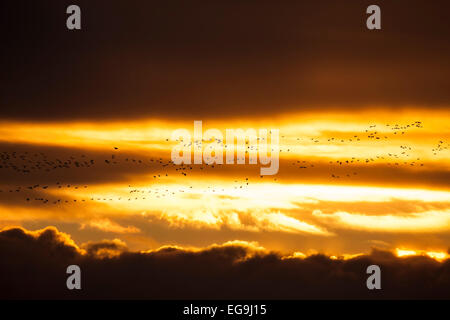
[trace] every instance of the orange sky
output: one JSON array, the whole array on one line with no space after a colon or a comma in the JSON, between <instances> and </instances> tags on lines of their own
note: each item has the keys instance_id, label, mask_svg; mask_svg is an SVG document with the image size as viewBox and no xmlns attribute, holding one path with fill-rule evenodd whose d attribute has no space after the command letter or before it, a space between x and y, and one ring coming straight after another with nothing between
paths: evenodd
<instances>
[{"instance_id":1,"label":"orange sky","mask_svg":"<svg viewBox=\"0 0 450 320\"><path fill-rule=\"evenodd\" d=\"M368 253L372 247L389 250L399 255L426 254L440 259L448 254L450 239L450 56L448 1L385 1L382 5L382 30L367 30L366 23L368 1L283 1L202 1L195 2L110 1L106 7L101 1L82 1L83 29L69 32L64 22L66 7L65 2L30 2L25 9L18 1L10 1L4 19L7 30L3 40L0 104L0 229L19 226L31 231L53 226L70 235L78 246L110 239L131 250L155 250L167 244L199 249L236 240L298 256L319 252L334 256ZM203 129L279 129L280 157L278 174L260 176L260 165L202 165L176 166L171 163L172 132L181 127L192 132L194 120L203 120Z\"/></svg>"},{"instance_id":2,"label":"orange sky","mask_svg":"<svg viewBox=\"0 0 450 320\"><path fill-rule=\"evenodd\" d=\"M193 132L193 122L156 119L127 121L77 122L36 122L4 121L0 129L0 143L2 147L1 219L0 227L17 225L34 230L50 225L70 234L77 243L106 239L120 239L133 250L150 250L165 245L202 247L234 240L255 241L265 248L289 252L321 252L333 255L354 254L370 251L373 246L391 250L399 248L416 252L446 252L450 238L450 150L450 114L444 110L406 109L401 113L382 108L376 112L295 113L281 114L276 117L254 117L241 119L203 118L203 129L270 128L280 129L280 170L275 176L259 176L259 165L216 165L212 168L205 165L175 166L170 161L170 152L176 142L170 140L172 130L183 127ZM69 160L68 168L58 167Z\"/></svg>"}]
</instances>

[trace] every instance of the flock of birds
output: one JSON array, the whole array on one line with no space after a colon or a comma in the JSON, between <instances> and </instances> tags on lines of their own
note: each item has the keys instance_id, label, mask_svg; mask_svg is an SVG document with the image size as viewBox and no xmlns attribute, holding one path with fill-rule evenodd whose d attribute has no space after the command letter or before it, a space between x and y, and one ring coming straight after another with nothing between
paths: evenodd
<instances>
[{"instance_id":1,"label":"flock of birds","mask_svg":"<svg viewBox=\"0 0 450 320\"><path fill-rule=\"evenodd\" d=\"M28 152L6 151L0 152L0 171L10 170L17 174L39 176L43 174L48 176L52 172L63 180L64 174L63 170L75 170L82 169L97 170L101 167L134 166L148 167L154 170L152 176L155 181L174 175L188 178L183 183L188 186L184 188L174 189L153 187L145 189L140 189L128 185L128 196L124 196L115 198L109 197L87 196L81 199L57 197L57 193L47 193L51 189L61 189L67 193L75 194L78 190L85 190L89 188L88 184L78 185L58 181L48 184L34 184L0 189L0 194L22 193L26 201L38 201L44 203L56 204L95 201L110 201L117 200L122 201L145 200L150 197L161 198L167 198L178 193L185 193L191 191L193 187L189 185L189 177L195 170L212 170L221 165L190 165L186 164L176 165L169 159L157 158L139 158L122 156L120 148L114 145L112 153L107 159L99 159L83 154L75 156L53 158L42 152ZM397 153L390 152L369 157L354 157L329 161L327 165L330 170L340 169L329 173L329 179L351 178L357 176L359 165L381 163L393 166L423 167L420 157L414 157L412 146L400 145ZM386 128L391 130L393 135L403 135L413 128L423 128L421 121L416 121L405 125L392 125L386 124L384 130L377 130L377 125L371 125L365 130L364 135L355 135L345 138L332 137L323 139L311 138L306 139L309 144L332 143L358 143L367 137L368 140L384 140L389 139ZM285 140L280 145L287 145L279 152L296 154L296 144L305 145L304 138L280 137ZM302 170L310 169L325 165L303 160L295 160L289 165ZM437 155L450 149L450 144L439 140L431 151L433 155ZM251 182L250 177L235 180L231 187L237 190L247 188ZM226 189L208 186L204 191L219 194ZM256 146L246 143L246 155L255 150ZM274 181L278 181L276 176L260 176L257 178ZM226 149L228 147L222 140L215 141ZM189 142L185 146L191 146L193 142Z\"/></svg>"}]
</instances>

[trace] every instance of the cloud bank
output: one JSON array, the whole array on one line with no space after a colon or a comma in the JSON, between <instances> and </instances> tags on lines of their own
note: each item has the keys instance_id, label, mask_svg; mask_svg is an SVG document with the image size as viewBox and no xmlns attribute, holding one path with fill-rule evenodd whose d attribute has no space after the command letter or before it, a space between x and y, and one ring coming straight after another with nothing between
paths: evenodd
<instances>
[{"instance_id":1,"label":"cloud bank","mask_svg":"<svg viewBox=\"0 0 450 320\"><path fill-rule=\"evenodd\" d=\"M120 240L105 241L77 246L68 235L50 227L37 231L30 231L20 228L3 229L0 233L0 299L30 298L35 299L200 299L346 299L385 299L450 298L450 259L440 262L424 256L400 258L389 252L375 249L369 254L346 259L329 257L321 254L306 256L300 254L284 256L276 252L271 252L250 242L237 241L196 249L167 246L144 252L130 252ZM69 291L66 287L66 267L71 264L80 265L82 272L82 291ZM382 269L382 290L371 291L366 288L366 267L377 263Z\"/></svg>"}]
</instances>

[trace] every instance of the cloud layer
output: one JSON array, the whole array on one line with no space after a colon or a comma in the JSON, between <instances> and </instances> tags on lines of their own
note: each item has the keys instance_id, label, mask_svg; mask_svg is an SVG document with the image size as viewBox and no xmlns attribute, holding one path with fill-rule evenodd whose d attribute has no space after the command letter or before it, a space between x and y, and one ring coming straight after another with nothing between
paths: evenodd
<instances>
[{"instance_id":1,"label":"cloud layer","mask_svg":"<svg viewBox=\"0 0 450 320\"><path fill-rule=\"evenodd\" d=\"M145 252L132 252L127 250L125 244L117 240L91 243L78 247L68 236L52 227L41 230L33 232L18 228L6 229L0 232L0 298L5 299L27 298L38 299L98 299L121 298L176 299L216 298L277 299L341 298L371 299L450 298L450 260L439 262L424 256L398 258L388 251L373 250L371 254L345 259L336 259L322 255L313 255L306 257L302 255L284 256L279 253L269 251L253 243L237 241L211 246L201 249L191 249L169 246ZM82 291L68 291L65 286L66 277L65 270L69 264L78 264L82 271ZM382 269L382 290L370 291L366 288L366 267L377 263Z\"/></svg>"},{"instance_id":2,"label":"cloud layer","mask_svg":"<svg viewBox=\"0 0 450 320\"><path fill-rule=\"evenodd\" d=\"M0 110L0 117L27 119L87 119L160 117L175 118L206 116L235 116L258 114L273 114L284 111L372 108L377 105L392 108L414 105L445 109L449 104L449 69L448 58L450 50L448 43L449 25L444 14L449 8L448 1L382 1L382 31L370 32L365 28L366 8L373 3L369 1L343 3L334 0L273 3L269 1L247 2L234 1L218 2L203 1L160 3L148 3L144 1L129 1L125 3L96 2L79 0L77 4L82 8L82 31L69 33L65 27L67 1L30 3L21 1L8 1L2 19L9 28L4 40L5 66L0 78L2 102L5 107Z\"/></svg>"}]
</instances>

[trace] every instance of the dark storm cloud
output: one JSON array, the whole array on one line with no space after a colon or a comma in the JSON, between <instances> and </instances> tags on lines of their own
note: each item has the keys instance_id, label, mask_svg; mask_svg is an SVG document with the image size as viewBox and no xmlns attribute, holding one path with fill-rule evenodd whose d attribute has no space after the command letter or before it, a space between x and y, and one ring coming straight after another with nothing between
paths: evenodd
<instances>
[{"instance_id":1,"label":"dark storm cloud","mask_svg":"<svg viewBox=\"0 0 450 320\"><path fill-rule=\"evenodd\" d=\"M256 250L249 245L241 244L214 246L198 251L193 251L170 247L147 253L126 252L111 258L99 257L94 254L84 254L69 241L67 235L59 233L55 228L49 228L40 233L32 234L22 229L11 229L0 232L0 295L2 299L21 298L181 298L189 299L198 298L274 298L450 298L450 260L439 263L426 257L398 258L385 251L374 250L371 254L348 260L333 260L321 255L316 255L303 259L283 259L276 253ZM78 264L82 271L82 290L76 292L65 289L66 267L71 264ZM369 291L366 287L366 267L372 264L380 265L382 272L382 291ZM111 250L118 249L113 243L102 243L96 249L105 247Z\"/></svg>"},{"instance_id":2,"label":"dark storm cloud","mask_svg":"<svg viewBox=\"0 0 450 320\"><path fill-rule=\"evenodd\" d=\"M449 46L448 1L377 1L382 10L382 31L368 31L365 26L366 8L373 2L365 1L217 1L161 2L139 1L8 1L2 3L1 18L3 31L0 82L1 118L38 119L87 119L159 117L238 116L288 111L323 110L334 108L358 108L379 105L395 108L405 105L416 105L434 108L448 107L450 99L449 86ZM82 12L82 31L67 31L65 25L65 7L74 3L80 5Z\"/></svg>"}]
</instances>

